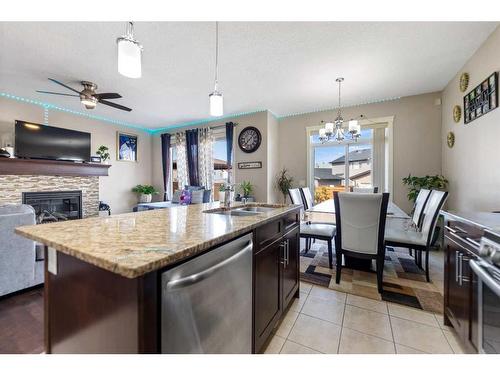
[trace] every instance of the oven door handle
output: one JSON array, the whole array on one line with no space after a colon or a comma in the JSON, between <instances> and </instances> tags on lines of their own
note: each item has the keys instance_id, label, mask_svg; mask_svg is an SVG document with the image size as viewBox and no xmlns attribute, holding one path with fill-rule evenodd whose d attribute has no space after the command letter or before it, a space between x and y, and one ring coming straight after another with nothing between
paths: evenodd
<instances>
[{"instance_id":1,"label":"oven door handle","mask_svg":"<svg viewBox=\"0 0 500 375\"><path fill-rule=\"evenodd\" d=\"M479 265L477 261L473 260L470 260L470 266L474 272L475 272L479 279L491 289L496 295L500 297L500 283L495 280L490 274Z\"/></svg>"}]
</instances>

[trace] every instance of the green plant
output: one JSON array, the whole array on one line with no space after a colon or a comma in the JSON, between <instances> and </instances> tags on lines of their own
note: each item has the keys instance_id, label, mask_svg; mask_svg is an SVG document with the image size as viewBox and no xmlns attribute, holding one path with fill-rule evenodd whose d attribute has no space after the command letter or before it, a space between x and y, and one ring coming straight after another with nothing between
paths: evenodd
<instances>
[{"instance_id":1,"label":"green plant","mask_svg":"<svg viewBox=\"0 0 500 375\"><path fill-rule=\"evenodd\" d=\"M147 194L145 195L152 194L158 194L158 191L151 185L138 185L133 188L132 187L132 192L140 194Z\"/></svg>"},{"instance_id":2,"label":"green plant","mask_svg":"<svg viewBox=\"0 0 500 375\"><path fill-rule=\"evenodd\" d=\"M431 176L427 175L423 177L412 176L409 174L408 176L402 179L404 185L407 185L409 190L407 196L410 201L415 202L419 192L423 188L427 189L442 190L446 190L448 181L444 176L440 175L435 175Z\"/></svg>"},{"instance_id":3,"label":"green plant","mask_svg":"<svg viewBox=\"0 0 500 375\"><path fill-rule=\"evenodd\" d=\"M242 192L244 197L249 197L253 190L253 185L249 182L251 181L242 181L240 184L239 188L241 192Z\"/></svg>"},{"instance_id":4,"label":"green plant","mask_svg":"<svg viewBox=\"0 0 500 375\"><path fill-rule=\"evenodd\" d=\"M102 145L97 149L96 154L102 158L100 159L104 162L110 159L109 148L106 146Z\"/></svg>"},{"instance_id":5,"label":"green plant","mask_svg":"<svg viewBox=\"0 0 500 375\"><path fill-rule=\"evenodd\" d=\"M278 174L276 177L275 186L277 190L281 192L282 195L283 193L283 203L286 203L286 198L288 194L289 189L293 188L292 187L293 179L288 173L287 169L283 168Z\"/></svg>"},{"instance_id":6,"label":"green plant","mask_svg":"<svg viewBox=\"0 0 500 375\"><path fill-rule=\"evenodd\" d=\"M219 192L224 192L225 190L226 189L224 184L221 184L219 187Z\"/></svg>"}]
</instances>

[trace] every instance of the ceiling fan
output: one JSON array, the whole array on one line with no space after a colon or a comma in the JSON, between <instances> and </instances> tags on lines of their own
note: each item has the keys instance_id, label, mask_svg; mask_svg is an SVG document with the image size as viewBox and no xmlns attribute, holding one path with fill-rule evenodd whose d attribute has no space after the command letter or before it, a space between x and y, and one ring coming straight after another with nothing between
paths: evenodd
<instances>
[{"instance_id":1,"label":"ceiling fan","mask_svg":"<svg viewBox=\"0 0 500 375\"><path fill-rule=\"evenodd\" d=\"M106 99L117 99L123 97L117 93L96 93L97 85L94 83L86 81L80 81L83 86L83 90L79 91L60 82L52 78L48 78L49 80L74 92L79 95L36 90L36 92L47 94L59 95L66 96L79 97L81 102L85 107L87 109L94 109L98 103L100 103L111 107L130 112L132 109L109 101Z\"/></svg>"}]
</instances>

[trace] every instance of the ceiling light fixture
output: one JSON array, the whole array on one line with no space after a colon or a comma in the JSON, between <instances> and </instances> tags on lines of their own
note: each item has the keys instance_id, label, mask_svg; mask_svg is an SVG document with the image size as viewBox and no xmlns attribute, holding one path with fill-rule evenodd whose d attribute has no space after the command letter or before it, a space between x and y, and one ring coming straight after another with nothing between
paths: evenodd
<instances>
[{"instance_id":1,"label":"ceiling light fixture","mask_svg":"<svg viewBox=\"0 0 500 375\"><path fill-rule=\"evenodd\" d=\"M352 140L356 141L361 135L361 127L358 120L354 119L350 120L347 127L344 126L344 120L342 116L341 95L341 85L345 78L340 77L335 80L338 84L338 105L337 116L333 122L331 121L326 122L322 121L320 122L325 124L324 128L319 129L319 138L322 143L325 143L329 141L334 140L340 143L345 140L346 133L350 134Z\"/></svg>"},{"instance_id":2,"label":"ceiling light fixture","mask_svg":"<svg viewBox=\"0 0 500 375\"><path fill-rule=\"evenodd\" d=\"M210 116L223 116L223 97L222 93L218 91L218 22L216 22L216 46L215 44L216 49L215 54L215 81L214 90L209 96Z\"/></svg>"},{"instance_id":3,"label":"ceiling light fixture","mask_svg":"<svg viewBox=\"0 0 500 375\"><path fill-rule=\"evenodd\" d=\"M142 74L141 64L143 47L134 37L134 26L133 22L127 22L126 30L126 34L118 38L117 37L118 55L118 70L121 75L131 78L140 78Z\"/></svg>"}]
</instances>

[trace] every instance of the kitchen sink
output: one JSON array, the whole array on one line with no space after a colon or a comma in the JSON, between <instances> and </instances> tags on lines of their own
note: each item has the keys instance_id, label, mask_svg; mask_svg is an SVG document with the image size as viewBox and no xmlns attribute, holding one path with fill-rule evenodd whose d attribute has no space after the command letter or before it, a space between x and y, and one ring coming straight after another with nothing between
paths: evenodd
<instances>
[{"instance_id":1,"label":"kitchen sink","mask_svg":"<svg viewBox=\"0 0 500 375\"><path fill-rule=\"evenodd\" d=\"M274 207L253 206L246 206L244 207L239 207L232 209L234 210L248 212L256 212L261 213L271 211L275 209Z\"/></svg>"}]
</instances>

